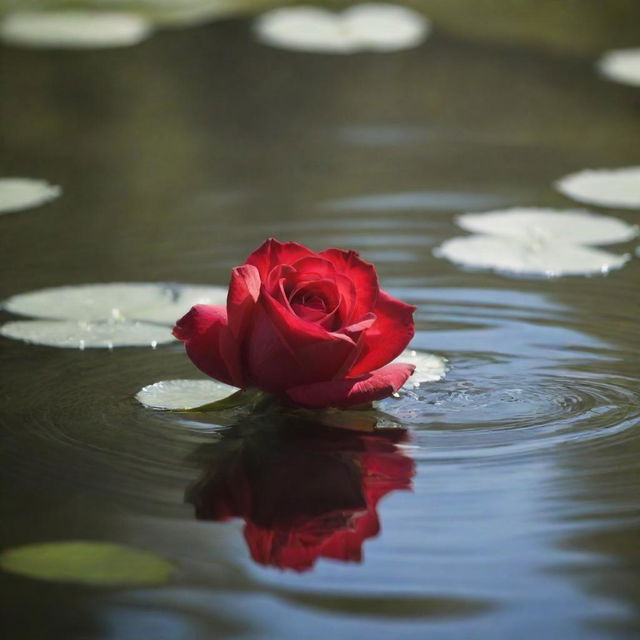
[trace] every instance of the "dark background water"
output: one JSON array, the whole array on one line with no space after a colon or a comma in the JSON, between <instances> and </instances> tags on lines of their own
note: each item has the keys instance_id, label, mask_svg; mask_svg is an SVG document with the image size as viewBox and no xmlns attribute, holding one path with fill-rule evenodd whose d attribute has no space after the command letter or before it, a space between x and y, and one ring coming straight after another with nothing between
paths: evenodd
<instances>
[{"instance_id":1,"label":"dark background water","mask_svg":"<svg viewBox=\"0 0 640 640\"><path fill-rule=\"evenodd\" d=\"M395 638L633 638L640 632L640 420L638 306L639 260L606 277L529 280L461 270L431 255L435 245L459 232L452 219L458 212L519 205L574 206L550 187L554 179L580 168L637 164L640 121L637 90L604 82L592 69L597 46L629 45L629 14L618 10L595 21L592 3L576 14L576 24L600 24L602 29L563 31L544 2L528 35L496 26L467 33L454 14L421 48L400 53L341 57L300 54L263 47L251 38L248 21L237 19L157 35L137 48L79 53L2 48L2 174L43 177L65 189L62 198L39 209L2 217L0 297L49 286L100 281L168 281L225 284L230 271L269 234L311 245L355 248L376 264L385 288L418 306L415 346L447 357L451 368L446 380L425 386L399 409L391 400L384 407L401 415L411 438L396 451L414 463L413 491L390 491L378 504L381 533L364 541L362 563L320 559L311 572L282 571L252 562L239 521L197 521L184 493L216 468L219 445L255 446L242 425L222 431L201 418L150 412L132 399L139 387L161 379L198 377L180 346L81 352L2 341L1 545L8 547L39 541L85 539L117 541L157 552L178 564L178 576L168 587L104 590L43 583L1 573L4 638L136 638ZM302 486L308 478L293 463L298 455L265 434L264 449ZM638 211L612 211L616 216L637 224ZM350 442L339 450L348 458L359 445Z\"/></svg>"}]
</instances>

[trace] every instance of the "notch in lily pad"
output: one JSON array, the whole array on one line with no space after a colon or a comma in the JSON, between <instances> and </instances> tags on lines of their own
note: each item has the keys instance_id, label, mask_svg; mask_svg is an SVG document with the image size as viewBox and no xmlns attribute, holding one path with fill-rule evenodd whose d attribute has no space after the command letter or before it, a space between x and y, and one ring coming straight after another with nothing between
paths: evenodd
<instances>
[{"instance_id":1,"label":"notch in lily pad","mask_svg":"<svg viewBox=\"0 0 640 640\"><path fill-rule=\"evenodd\" d=\"M112 543L89 541L63 541L34 544L7 549L0 554L0 567L5 571L34 579L52 582L63 582L99 586L151 586L164 584L170 581L175 572L175 567L167 560L150 552Z\"/></svg>"}]
</instances>

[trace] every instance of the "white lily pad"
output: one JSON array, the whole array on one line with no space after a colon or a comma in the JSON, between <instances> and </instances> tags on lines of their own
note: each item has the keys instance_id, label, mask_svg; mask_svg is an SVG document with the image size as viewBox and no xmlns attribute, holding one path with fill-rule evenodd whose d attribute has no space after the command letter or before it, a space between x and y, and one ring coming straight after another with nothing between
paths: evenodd
<instances>
[{"instance_id":1,"label":"white lily pad","mask_svg":"<svg viewBox=\"0 0 640 640\"><path fill-rule=\"evenodd\" d=\"M0 178L0 212L12 212L38 206L59 197L62 189L58 186L52 185L42 180L15 177L17 178Z\"/></svg>"},{"instance_id":2,"label":"white lily pad","mask_svg":"<svg viewBox=\"0 0 640 640\"><path fill-rule=\"evenodd\" d=\"M45 346L84 349L90 348L107 349L118 347L155 347L160 344L168 343L174 340L169 326L123 320L117 320L101 322L95 321L46 320L9 321L0 328L0 335L5 337Z\"/></svg>"},{"instance_id":3,"label":"white lily pad","mask_svg":"<svg viewBox=\"0 0 640 640\"><path fill-rule=\"evenodd\" d=\"M15 11L6 15L0 24L0 38L6 43L20 46L38 48L102 48L135 45L148 37L151 33L151 25L142 17L131 13L87 11Z\"/></svg>"},{"instance_id":4,"label":"white lily pad","mask_svg":"<svg viewBox=\"0 0 640 640\"><path fill-rule=\"evenodd\" d=\"M618 208L640 208L640 166L622 168L587 170L565 176L555 183L555 187L563 194L577 201L600 206Z\"/></svg>"},{"instance_id":5,"label":"white lily pad","mask_svg":"<svg viewBox=\"0 0 640 640\"><path fill-rule=\"evenodd\" d=\"M143 387L134 397L145 407L158 410L186 410L193 409L224 399L239 390L235 387L211 380L200 380L177 379L157 382Z\"/></svg>"},{"instance_id":6,"label":"white lily pad","mask_svg":"<svg viewBox=\"0 0 640 640\"><path fill-rule=\"evenodd\" d=\"M343 54L361 51L393 51L417 46L426 38L430 30L430 23L423 15L405 7L383 3L366 3L354 6L340 13L334 13L321 8L310 6L286 7L267 12L256 20L255 31L259 40L266 44L282 48L313 52Z\"/></svg>"},{"instance_id":7,"label":"white lily pad","mask_svg":"<svg viewBox=\"0 0 640 640\"><path fill-rule=\"evenodd\" d=\"M442 257L462 266L483 269L488 269L522 275L535 275L551 277L571 275L588 275L605 274L610 271L622 267L629 259L629 254L619 255L597 249L583 246L557 242L538 242L506 237L483 235L474 235L447 240L434 251L436 257Z\"/></svg>"},{"instance_id":8,"label":"white lily pad","mask_svg":"<svg viewBox=\"0 0 640 640\"><path fill-rule=\"evenodd\" d=\"M5 300L3 305L4 309L13 313L40 318L81 320L88 321L128 319L168 324L172 324L196 304L226 305L227 287L153 283L104 283L72 286L54 287L16 295Z\"/></svg>"},{"instance_id":9,"label":"white lily pad","mask_svg":"<svg viewBox=\"0 0 640 640\"><path fill-rule=\"evenodd\" d=\"M561 210L542 208L512 208L504 210L464 214L457 217L456 221L459 226L468 231L484 234L521 239L532 242L563 242L582 245L618 243L630 240L638 235L638 228L616 218L606 216L596 215L584 210Z\"/></svg>"},{"instance_id":10,"label":"white lily pad","mask_svg":"<svg viewBox=\"0 0 640 640\"><path fill-rule=\"evenodd\" d=\"M66 541L27 545L6 550L0 556L0 567L5 571L40 580L60 582L68 582L101 586L139 586L160 585L169 581L175 570L172 564L166 560L152 553L112 543L81 541Z\"/></svg>"},{"instance_id":11,"label":"white lily pad","mask_svg":"<svg viewBox=\"0 0 640 640\"><path fill-rule=\"evenodd\" d=\"M421 383L438 381L444 378L447 372L447 360L437 355L412 349L406 349L392 362L397 363L407 363L415 365L416 368L413 374L404 385L404 388L413 388L418 387Z\"/></svg>"},{"instance_id":12,"label":"white lily pad","mask_svg":"<svg viewBox=\"0 0 640 640\"><path fill-rule=\"evenodd\" d=\"M640 48L627 48L608 51L601 57L597 64L597 68L602 75L608 79L617 82L634 86L640 86Z\"/></svg>"}]
</instances>

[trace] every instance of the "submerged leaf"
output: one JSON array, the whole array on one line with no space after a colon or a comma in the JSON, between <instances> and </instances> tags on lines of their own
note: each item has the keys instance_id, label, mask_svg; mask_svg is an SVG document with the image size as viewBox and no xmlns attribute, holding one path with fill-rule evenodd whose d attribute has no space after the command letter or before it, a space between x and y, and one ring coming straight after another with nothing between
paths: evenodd
<instances>
[{"instance_id":1,"label":"submerged leaf","mask_svg":"<svg viewBox=\"0 0 640 640\"><path fill-rule=\"evenodd\" d=\"M59 197L62 189L58 186L52 185L42 180L27 178L0 178L0 212L12 212L38 206Z\"/></svg>"},{"instance_id":2,"label":"submerged leaf","mask_svg":"<svg viewBox=\"0 0 640 640\"><path fill-rule=\"evenodd\" d=\"M151 25L143 18L134 14L96 11L15 11L6 15L0 24L0 37L5 43L20 46L38 48L99 48L127 46L137 44L151 35Z\"/></svg>"},{"instance_id":3,"label":"submerged leaf","mask_svg":"<svg viewBox=\"0 0 640 640\"><path fill-rule=\"evenodd\" d=\"M555 182L555 187L566 196L578 201L600 206L618 208L640 208L640 166L626 167L627 168L587 170L568 175Z\"/></svg>"},{"instance_id":4,"label":"submerged leaf","mask_svg":"<svg viewBox=\"0 0 640 640\"><path fill-rule=\"evenodd\" d=\"M174 572L174 567L166 560L149 552L110 543L82 541L68 541L28 545L6 550L0 556L0 567L6 571L28 577L48 581L81 583L99 586L128 586L157 585L167 583Z\"/></svg>"}]
</instances>

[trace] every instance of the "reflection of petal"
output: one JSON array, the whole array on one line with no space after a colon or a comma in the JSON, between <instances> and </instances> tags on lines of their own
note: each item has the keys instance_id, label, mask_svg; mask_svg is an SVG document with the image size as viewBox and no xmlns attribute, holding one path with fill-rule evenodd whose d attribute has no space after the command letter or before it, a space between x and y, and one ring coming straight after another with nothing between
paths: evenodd
<instances>
[{"instance_id":1,"label":"reflection of petal","mask_svg":"<svg viewBox=\"0 0 640 640\"><path fill-rule=\"evenodd\" d=\"M248 429L244 425L231 429L223 440L212 449L214 457L204 478L188 491L188 500L195 506L198 519L221 521L233 517L245 519L244 535L252 557L259 564L302 571L309 570L320 557L359 562L362 558L362 545L365 540L378 534L380 530L377 508L378 500L391 491L410 489L414 463L395 444L407 436L403 430L388 430L364 434L294 422L275 424L264 423Z\"/></svg>"},{"instance_id":2,"label":"reflection of petal","mask_svg":"<svg viewBox=\"0 0 640 640\"><path fill-rule=\"evenodd\" d=\"M537 244L513 238L506 238L495 236L476 235L454 238L446 241L436 249L436 255L463 266L507 272L522 275L557 276L572 275L591 275L604 273L622 267L628 260L628 255L619 255L593 248L567 244L549 242Z\"/></svg>"}]
</instances>

